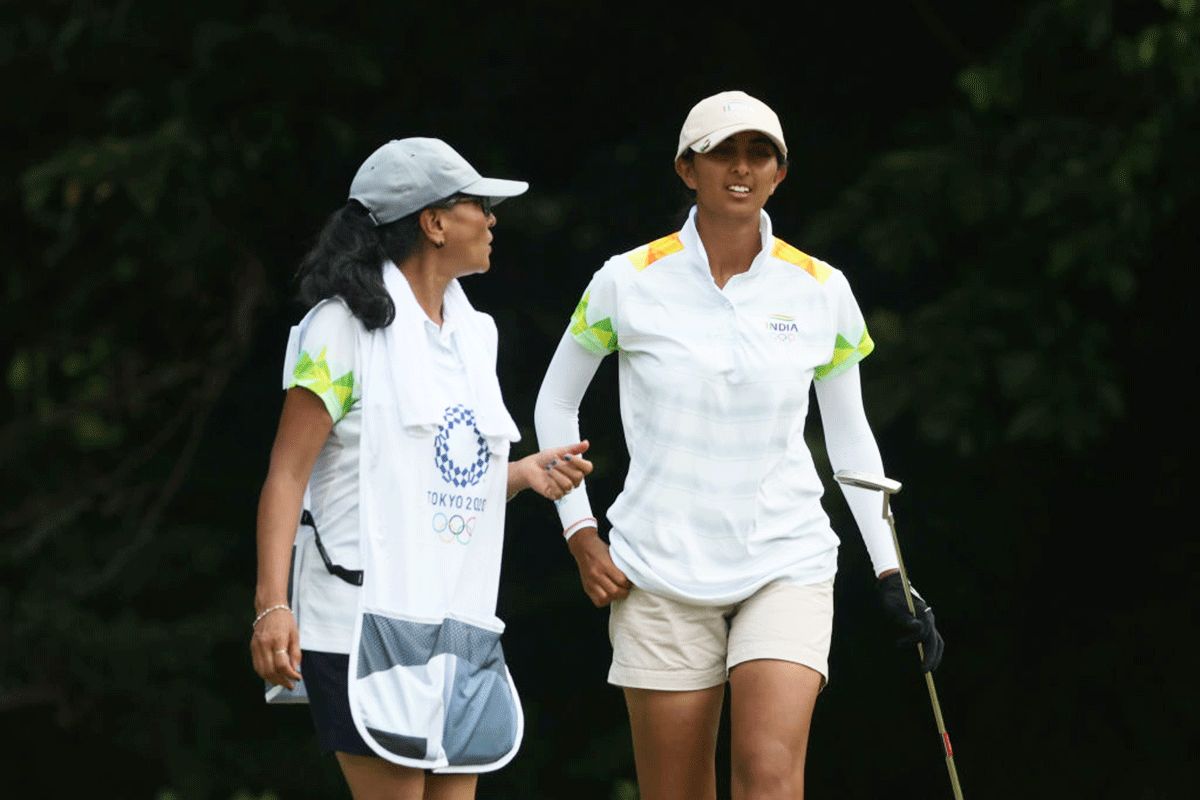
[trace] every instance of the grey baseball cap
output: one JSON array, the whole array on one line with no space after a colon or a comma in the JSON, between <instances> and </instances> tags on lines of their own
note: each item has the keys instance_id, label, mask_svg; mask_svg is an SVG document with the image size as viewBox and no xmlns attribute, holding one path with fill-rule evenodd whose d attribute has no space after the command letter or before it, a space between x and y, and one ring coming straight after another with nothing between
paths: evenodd
<instances>
[{"instance_id":1,"label":"grey baseball cap","mask_svg":"<svg viewBox=\"0 0 1200 800\"><path fill-rule=\"evenodd\" d=\"M434 203L459 193L488 197L494 205L506 198L524 193L528 188L528 182L483 177L458 153L446 143L436 138L413 137L388 142L371 154L359 168L351 184L349 199L358 201L367 209L375 225L384 225L416 212Z\"/></svg>"}]
</instances>

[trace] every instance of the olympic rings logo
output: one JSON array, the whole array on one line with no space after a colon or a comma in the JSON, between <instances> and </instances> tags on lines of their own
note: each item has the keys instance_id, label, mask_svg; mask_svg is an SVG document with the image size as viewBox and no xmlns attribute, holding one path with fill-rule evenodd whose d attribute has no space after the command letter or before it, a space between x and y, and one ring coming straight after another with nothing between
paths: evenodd
<instances>
[{"instance_id":1,"label":"olympic rings logo","mask_svg":"<svg viewBox=\"0 0 1200 800\"><path fill-rule=\"evenodd\" d=\"M776 334L776 341L788 343L793 342L797 339L797 334L794 332L785 332L781 331Z\"/></svg>"},{"instance_id":2,"label":"olympic rings logo","mask_svg":"<svg viewBox=\"0 0 1200 800\"><path fill-rule=\"evenodd\" d=\"M439 511L432 519L433 530L442 542L447 543L458 541L459 544L466 545L471 541L476 523L476 517L465 519L458 514L448 517Z\"/></svg>"}]
</instances>

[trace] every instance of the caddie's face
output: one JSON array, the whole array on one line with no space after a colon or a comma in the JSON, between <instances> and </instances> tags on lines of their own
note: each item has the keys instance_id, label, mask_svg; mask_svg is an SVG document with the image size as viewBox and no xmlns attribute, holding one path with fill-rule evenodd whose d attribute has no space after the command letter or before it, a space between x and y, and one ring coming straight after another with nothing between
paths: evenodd
<instances>
[{"instance_id":1,"label":"caddie's face","mask_svg":"<svg viewBox=\"0 0 1200 800\"><path fill-rule=\"evenodd\" d=\"M786 168L779 165L775 144L764 134L757 131L743 131L728 137L706 153L695 153L691 159L679 159L676 163L676 170L687 186L696 192L697 204L704 212L726 216L757 216L786 174Z\"/></svg>"},{"instance_id":2,"label":"caddie's face","mask_svg":"<svg viewBox=\"0 0 1200 800\"><path fill-rule=\"evenodd\" d=\"M461 275L466 275L486 272L489 268L493 237L491 230L497 220L484 198L463 196L448 209L444 209L445 241L445 255L452 258Z\"/></svg>"}]
</instances>

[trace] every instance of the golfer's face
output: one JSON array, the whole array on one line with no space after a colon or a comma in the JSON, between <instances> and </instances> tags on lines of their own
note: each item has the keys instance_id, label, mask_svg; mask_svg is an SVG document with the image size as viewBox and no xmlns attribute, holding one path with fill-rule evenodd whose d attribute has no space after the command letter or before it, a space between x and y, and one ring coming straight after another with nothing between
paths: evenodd
<instances>
[{"instance_id":1,"label":"golfer's face","mask_svg":"<svg viewBox=\"0 0 1200 800\"><path fill-rule=\"evenodd\" d=\"M757 214L786 174L786 169L779 166L774 145L766 135L757 131L743 131L728 137L707 152L695 154L690 162L684 161L679 162L678 170L685 183L696 192L698 205L710 212L737 215Z\"/></svg>"}]
</instances>

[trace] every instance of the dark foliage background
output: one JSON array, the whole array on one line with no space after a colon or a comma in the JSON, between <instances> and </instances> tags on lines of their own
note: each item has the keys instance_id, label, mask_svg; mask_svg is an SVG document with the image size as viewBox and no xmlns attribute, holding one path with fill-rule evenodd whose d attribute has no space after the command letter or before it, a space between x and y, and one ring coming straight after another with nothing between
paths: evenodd
<instances>
[{"instance_id":1,"label":"dark foliage background","mask_svg":"<svg viewBox=\"0 0 1200 800\"><path fill-rule=\"evenodd\" d=\"M466 285L477 305L495 315L503 338L500 369L510 407L527 432L517 454L534 449L530 419L541 372L589 275L607 257L673 230L685 200L670 165L679 124L696 99L726 88L744 88L778 109L793 153L789 176L770 208L779 236L847 271L879 347L863 367L868 403L891 474L906 484L895 503L909 569L934 605L949 648L937 680L967 797L1017 797L1170 798L1190 796L1185 744L1198 719L1194 683L1184 669L1194 608L1185 573L1200 553L1184 522L1186 416L1178 413L1175 364L1189 305L1184 275L1195 259L1200 91L1200 11L1195 0L1026 0L1008 3L892 2L690 9L549 3L424 5L214 1L202 4L20 0L0 5L0 62L6 94L0 208L5 224L0 405L0 735L14 797L303 798L346 795L332 761L318 757L305 710L265 707L246 654L253 589L253 513L281 400L278 374L288 327L303 311L291 302L293 266L363 158L389 137L439 135L488 174L529 179L532 192L501 207L492 272ZM527 739L517 760L481 781L480 797L636 797L621 695L606 683L606 617L584 598L549 506L526 496L512 505L500 612L509 624L506 649L527 709ZM831 683L818 704L807 772L811 797L949 797L935 726L912 658L883 643L866 555L836 490L826 504L843 536ZM598 468L590 492L601 508L620 490L623 458L611 364L590 391L582 417Z\"/></svg>"}]
</instances>

